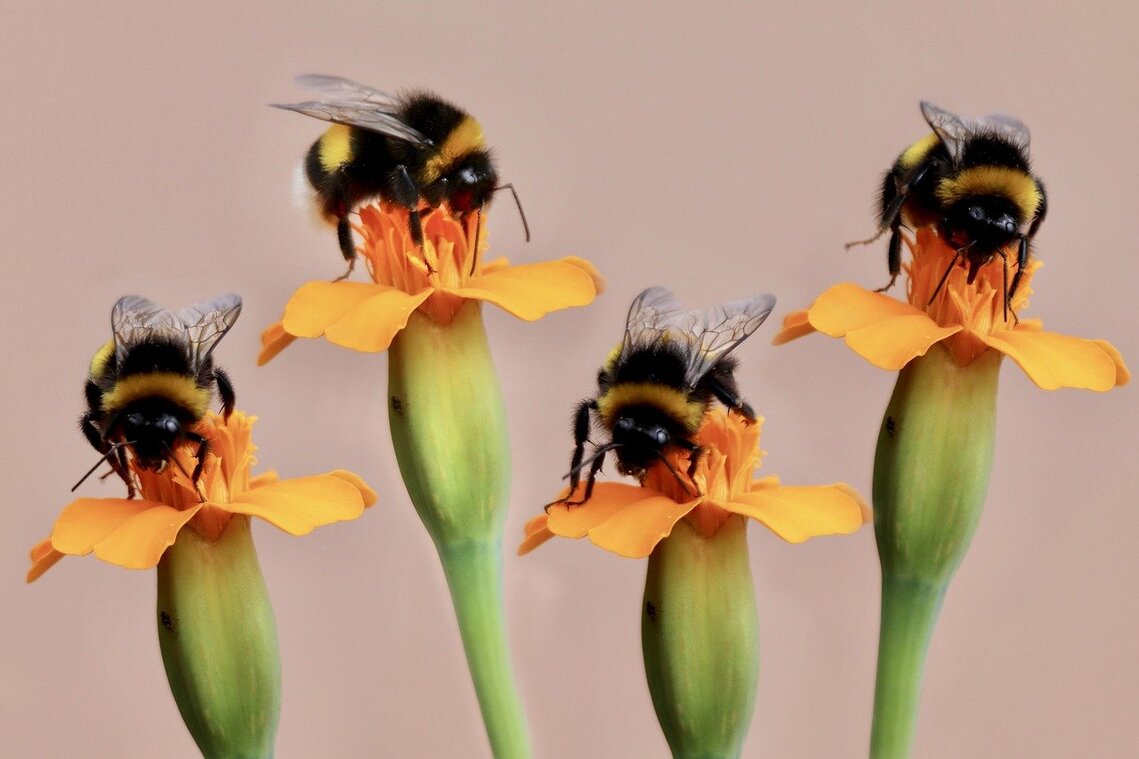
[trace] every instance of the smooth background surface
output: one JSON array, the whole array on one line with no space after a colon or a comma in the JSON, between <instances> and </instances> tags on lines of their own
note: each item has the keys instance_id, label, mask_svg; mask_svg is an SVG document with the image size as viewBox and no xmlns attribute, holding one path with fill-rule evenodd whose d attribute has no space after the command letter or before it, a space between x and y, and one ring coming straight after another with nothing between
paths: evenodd
<instances>
[{"instance_id":1,"label":"smooth background surface","mask_svg":"<svg viewBox=\"0 0 1139 759\"><path fill-rule=\"evenodd\" d=\"M1139 100L1134 16L1045 4L860 4L751 11L751 3L697 10L687 4L583 4L323 3L290 8L217 2L178 12L140 3L111 8L7 2L0 12L0 219L4 421L0 523L0 728L7 756L196 756L166 686L153 627L154 575L68 558L32 587L23 585L27 548L44 536L94 455L75 429L88 357L107 337L110 304L130 291L176 307L232 289L245 296L245 313L216 355L234 379L241 408L260 415L261 462L288 477L347 466L374 483L383 500L361 519L294 540L261 523L254 532L279 623L285 689L278 757L481 756L487 752L440 569L399 481L384 414L385 359L308 340L257 369L258 336L301 282L342 271L334 238L293 208L292 169L322 126L264 104L299 97L289 78L303 71L338 73L386 88L432 86L481 118L505 176L519 187L535 236L527 247L508 199L490 217L492 251L522 262L580 253L608 274L609 290L594 306L527 325L489 307L485 316L506 394L515 456L508 543L557 488L570 456L569 416L619 332L629 299L647 284L672 285L687 302L706 305L769 289L781 298L773 323L740 350L742 388L766 419L764 471L801 484L846 480L868 494L874 439L894 379L823 336L776 349L768 344L781 317L840 280L876 287L886 280L885 245L843 253L842 242L867 235L877 178L902 148L925 133L916 102L924 97L966 116L1004 110L1028 122L1052 204L1036 250L1044 262L1030 312L1056 331L1111 340L1139 366L1135 319ZM1135 504L1136 393L1039 392L1010 361L1002 374L998 448L986 516L949 595L930 654L916 756L1135 756L1139 671L1139 510ZM644 566L568 540L506 562L506 595L515 665L538 757L666 756L643 678L638 629ZM860 757L868 742L878 616L878 571L872 531L791 547L753 525L751 543L761 619L762 676L746 757ZM119 495L110 480L83 486L86 495Z\"/></svg>"}]
</instances>

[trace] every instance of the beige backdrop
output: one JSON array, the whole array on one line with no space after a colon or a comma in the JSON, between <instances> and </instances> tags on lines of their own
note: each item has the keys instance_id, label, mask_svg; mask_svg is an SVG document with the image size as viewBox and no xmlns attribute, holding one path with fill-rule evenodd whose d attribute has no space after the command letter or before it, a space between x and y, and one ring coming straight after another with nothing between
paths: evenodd
<instances>
[{"instance_id":1,"label":"beige backdrop","mask_svg":"<svg viewBox=\"0 0 1139 759\"><path fill-rule=\"evenodd\" d=\"M1058 331L1113 340L1135 367L1139 164L1136 17L1049 4L862 4L754 11L752 4L696 10L689 4L581 4L315 3L289 9L218 2L178 12L141 2L116 10L8 1L0 14L3 337L3 550L0 732L6 756L196 756L165 684L153 626L154 574L69 558L33 587L23 585L27 549L45 533L94 455L76 429L86 362L107 335L110 304L131 291L175 307L232 289L246 297L242 319L216 355L233 376L241 407L257 415L261 461L288 476L349 467L380 489L382 502L360 520L295 540L259 523L255 534L278 620L285 678L279 757L485 756L486 748L440 569L399 480L385 422L385 356L355 354L318 342L299 343L266 368L254 367L259 335L298 284L342 270L334 239L293 209L291 172L321 125L264 104L298 96L289 78L303 71L338 73L388 88L429 86L463 104L483 120L504 174L519 187L535 236L527 246L508 200L492 214L492 249L520 262L583 254L608 275L609 290L594 306L526 324L491 308L486 317L509 408L515 469L507 542L556 490L570 455L569 415L619 331L630 297L649 284L671 285L691 304L710 304L767 289L780 296L775 322L838 280L879 286L886 277L884 245L843 253L842 242L868 233L877 178L901 148L924 133L916 102L924 97L968 116L1004 109L1032 126L1035 164L1050 188L1051 213L1037 241L1044 268L1030 312ZM1004 372L996 459L986 517L950 592L930 653L917 756L1135 756L1139 625L1135 393L1041 392L1011 363ZM637 624L645 563L619 559L583 543L557 542L523 559L506 555L506 601L516 671L539 757L666 755L644 682ZM751 540L762 627L761 691L745 753L748 757L859 757L868 743L878 612L878 571L872 531L792 547L753 526ZM742 387L766 420L766 469L795 484L846 480L868 494L874 439L894 379L822 336L776 350L771 324L740 350ZM89 482L84 494L118 495L115 482Z\"/></svg>"}]
</instances>

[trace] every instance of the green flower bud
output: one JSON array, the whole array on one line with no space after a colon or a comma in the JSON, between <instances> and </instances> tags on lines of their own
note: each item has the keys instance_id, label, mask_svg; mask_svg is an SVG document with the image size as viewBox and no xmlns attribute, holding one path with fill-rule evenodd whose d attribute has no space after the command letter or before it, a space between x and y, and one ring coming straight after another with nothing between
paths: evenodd
<instances>
[{"instance_id":1,"label":"green flower bud","mask_svg":"<svg viewBox=\"0 0 1139 759\"><path fill-rule=\"evenodd\" d=\"M186 725L206 759L262 759L273 756L280 706L280 668L275 621L253 544L248 516L233 515L220 538L211 542L192 529L183 529L158 564L157 618L159 643L171 690Z\"/></svg>"},{"instance_id":2,"label":"green flower bud","mask_svg":"<svg viewBox=\"0 0 1139 759\"><path fill-rule=\"evenodd\" d=\"M908 757L914 734L925 655L947 585L966 553L983 509L993 459L997 392L1001 353L987 350L965 367L958 366L940 343L902 368L878 438L874 470L873 493L875 530L883 575L881 624L871 757Z\"/></svg>"},{"instance_id":3,"label":"green flower bud","mask_svg":"<svg viewBox=\"0 0 1139 759\"><path fill-rule=\"evenodd\" d=\"M437 548L450 589L469 666L492 750L497 758L530 756L526 726L510 670L502 598L502 531L508 498L509 450L503 399L477 302L466 301L450 323L444 326L416 311L389 347L389 420L397 461L411 500Z\"/></svg>"},{"instance_id":4,"label":"green flower bud","mask_svg":"<svg viewBox=\"0 0 1139 759\"><path fill-rule=\"evenodd\" d=\"M703 538L687 520L677 522L669 536L660 542L650 554L642 613L642 647L649 688L660 725L675 757L739 757L754 711L758 673L758 619L746 538L746 519L733 514L710 538Z\"/></svg>"}]
</instances>

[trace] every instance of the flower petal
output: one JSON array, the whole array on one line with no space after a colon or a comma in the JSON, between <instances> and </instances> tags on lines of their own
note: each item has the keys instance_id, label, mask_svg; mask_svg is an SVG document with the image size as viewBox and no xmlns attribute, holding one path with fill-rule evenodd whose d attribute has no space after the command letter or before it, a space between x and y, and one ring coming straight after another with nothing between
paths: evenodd
<instances>
[{"instance_id":1,"label":"flower petal","mask_svg":"<svg viewBox=\"0 0 1139 759\"><path fill-rule=\"evenodd\" d=\"M554 533L550 531L547 525L549 515L541 514L527 522L524 528L524 538L517 551L517 556L525 555L554 537Z\"/></svg>"},{"instance_id":2,"label":"flower petal","mask_svg":"<svg viewBox=\"0 0 1139 759\"><path fill-rule=\"evenodd\" d=\"M289 479L242 493L237 499L224 507L229 511L258 517L295 536L309 534L315 527L359 517L364 510L364 496L356 484L337 474L330 474Z\"/></svg>"},{"instance_id":3,"label":"flower petal","mask_svg":"<svg viewBox=\"0 0 1139 759\"><path fill-rule=\"evenodd\" d=\"M653 496L664 497L657 491L624 483L608 482L598 482L595 486L592 496L585 504L570 506L556 503L548 508L548 527L555 535L574 539L584 537L592 529L623 509L640 500ZM581 487L574 496L581 497ZM564 498L568 493L564 492L559 496Z\"/></svg>"},{"instance_id":4,"label":"flower petal","mask_svg":"<svg viewBox=\"0 0 1139 759\"><path fill-rule=\"evenodd\" d=\"M263 331L261 335L262 348L257 359L257 366L266 364L287 347L293 343L297 338L285 331L282 322L277 322Z\"/></svg>"},{"instance_id":5,"label":"flower petal","mask_svg":"<svg viewBox=\"0 0 1139 759\"><path fill-rule=\"evenodd\" d=\"M274 470L268 470L249 479L248 489L253 489L263 487L274 483L280 480L278 473Z\"/></svg>"},{"instance_id":6,"label":"flower petal","mask_svg":"<svg viewBox=\"0 0 1139 759\"><path fill-rule=\"evenodd\" d=\"M914 358L923 354L935 343L963 329L960 325L941 327L923 311L909 304L879 293L872 292L851 283L844 283L831 287L819 297L809 311L809 322L818 330L833 337L845 337L847 345L861 356L880 368L897 371Z\"/></svg>"},{"instance_id":7,"label":"flower petal","mask_svg":"<svg viewBox=\"0 0 1139 759\"><path fill-rule=\"evenodd\" d=\"M817 331L815 327L809 322L807 310L799 310L791 313L784 317L783 326L773 339L772 344L781 345Z\"/></svg>"},{"instance_id":8,"label":"flower petal","mask_svg":"<svg viewBox=\"0 0 1139 759\"><path fill-rule=\"evenodd\" d=\"M1051 332L1015 328L996 331L989 335L977 334L978 338L986 344L1012 358L1025 372L1033 382L1043 389L1052 390L1063 387L1107 391L1116 385L1119 373L1118 353L1112 348L1111 353L1095 341ZM1129 377L1124 366L1124 376Z\"/></svg>"},{"instance_id":9,"label":"flower petal","mask_svg":"<svg viewBox=\"0 0 1139 759\"><path fill-rule=\"evenodd\" d=\"M27 572L26 583L34 582L66 555L53 548L50 538L42 541L32 548L30 555L32 565Z\"/></svg>"},{"instance_id":10,"label":"flower petal","mask_svg":"<svg viewBox=\"0 0 1139 759\"><path fill-rule=\"evenodd\" d=\"M589 540L599 547L627 558L643 558L649 555L661 539L668 536L676 522L689 513L701 502L698 498L686 503L679 503L663 496L652 496L635 502L619 511L589 532Z\"/></svg>"},{"instance_id":11,"label":"flower petal","mask_svg":"<svg viewBox=\"0 0 1139 759\"><path fill-rule=\"evenodd\" d=\"M378 294L395 288L369 283L341 281L337 282L315 281L307 283L297 290L287 303L282 323L284 330L295 337L315 338L323 335L326 329L366 300Z\"/></svg>"},{"instance_id":12,"label":"flower petal","mask_svg":"<svg viewBox=\"0 0 1139 759\"><path fill-rule=\"evenodd\" d=\"M430 288L413 295L391 287L369 297L350 310L325 330L325 337L335 344L358 351L375 352L386 350L397 333L405 327L410 316L434 291Z\"/></svg>"},{"instance_id":13,"label":"flower petal","mask_svg":"<svg viewBox=\"0 0 1139 759\"><path fill-rule=\"evenodd\" d=\"M159 508L164 504L142 499L80 498L68 505L58 517L53 528L51 540L53 548L69 555L85 555L91 552L96 544L105 539L132 518L150 509Z\"/></svg>"},{"instance_id":14,"label":"flower petal","mask_svg":"<svg viewBox=\"0 0 1139 759\"><path fill-rule=\"evenodd\" d=\"M798 543L816 536L853 533L863 525L863 518L859 503L837 486L779 486L741 494L732 502L722 504L726 509L759 521L787 542Z\"/></svg>"},{"instance_id":15,"label":"flower petal","mask_svg":"<svg viewBox=\"0 0 1139 759\"><path fill-rule=\"evenodd\" d=\"M117 529L94 546L94 553L101 560L130 569L148 569L156 566L167 548L174 543L179 531L201 508L201 504L189 509L179 510L163 504L139 513L126 521Z\"/></svg>"},{"instance_id":16,"label":"flower petal","mask_svg":"<svg viewBox=\"0 0 1139 759\"><path fill-rule=\"evenodd\" d=\"M358 490L363 500L363 504L365 508L370 507L376 503L378 499L377 493L358 475L347 470L337 469L326 474L339 478L349 483Z\"/></svg>"},{"instance_id":17,"label":"flower petal","mask_svg":"<svg viewBox=\"0 0 1139 759\"><path fill-rule=\"evenodd\" d=\"M1112 359L1116 366L1116 386L1122 386L1129 383L1131 375L1126 365L1120 352L1110 343L1105 340L1097 339L1093 341L1103 349Z\"/></svg>"},{"instance_id":18,"label":"flower petal","mask_svg":"<svg viewBox=\"0 0 1139 759\"><path fill-rule=\"evenodd\" d=\"M482 300L493 303L519 318L528 321L534 321L553 311L585 305L593 301L599 291L599 287L592 274L571 258L516 266L477 276L469 280L467 286L446 290L461 297Z\"/></svg>"}]
</instances>

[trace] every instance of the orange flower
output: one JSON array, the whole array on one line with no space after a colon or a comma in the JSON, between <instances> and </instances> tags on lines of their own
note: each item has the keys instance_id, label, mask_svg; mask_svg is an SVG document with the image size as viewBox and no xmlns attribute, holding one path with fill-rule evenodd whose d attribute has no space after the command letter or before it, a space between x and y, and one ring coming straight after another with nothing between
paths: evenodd
<instances>
[{"instance_id":1,"label":"orange flower","mask_svg":"<svg viewBox=\"0 0 1139 759\"><path fill-rule=\"evenodd\" d=\"M298 337L311 338L323 336L335 344L360 351L383 352L417 309L442 326L449 324L466 299L494 303L522 320L534 321L553 311L589 304L602 289L602 279L590 262L571 256L555 261L512 266L503 258L484 264L485 218L480 233L478 256L470 245L478 222L473 214L465 226L443 205L423 216L424 242L422 253L409 236L407 210L385 203L363 206L359 212L363 255L374 283L314 281L301 286L287 303L283 319L263 332L259 364L265 364Z\"/></svg>"},{"instance_id":2,"label":"orange flower","mask_svg":"<svg viewBox=\"0 0 1139 759\"><path fill-rule=\"evenodd\" d=\"M782 486L777 476L752 479L763 453L758 449L762 419L751 425L738 416L715 409L708 412L695 440L705 451L691 480L687 475L689 453L675 449L668 452L673 466L683 479L683 485L662 461L650 466L641 486L609 482L596 483L591 499L581 506L556 505L527 523L519 554L528 553L554 536L573 538L587 537L597 546L629 558L646 558L680 519L686 518L703 537L711 537L733 514L754 519L788 542L799 543L816 536L853 533L869 518L869 511L852 488L842 483L828 486Z\"/></svg>"},{"instance_id":3,"label":"orange flower","mask_svg":"<svg viewBox=\"0 0 1139 759\"><path fill-rule=\"evenodd\" d=\"M920 228L914 241L906 240L914 260L906 265L908 304L848 282L834 286L822 294L809 309L787 315L782 330L773 341L779 345L817 330L833 337L844 337L850 349L880 368L896 371L937 343L943 341L958 366L966 366L986 350L993 349L1011 357L1039 387L1049 390L1066 387L1105 391L1128 382L1130 375L1118 351L1106 341L1085 339L1043 331L1040 319L1017 321L1013 314L1027 308L1031 279L1041 264L1035 257L1028 264L1006 320L1004 310L1004 262L999 256L981 268L972 286L966 283L968 270L963 261L955 266L932 302L928 302L956 253L930 228Z\"/></svg>"},{"instance_id":4,"label":"orange flower","mask_svg":"<svg viewBox=\"0 0 1139 759\"><path fill-rule=\"evenodd\" d=\"M253 477L250 470L256 462L251 432L255 418L236 410L227 421L212 412L194 429L208 439L211 446L196 490L187 473L196 467L196 444L185 444L177 451L174 463L158 473L134 468L142 498L79 498L66 507L57 519L50 538L33 547L27 581L34 581L65 555L85 555L93 551L99 559L128 568L145 569L154 567L182 529L187 525L211 541L218 539L234 513L258 517L291 534L301 536L319 526L360 516L364 508L373 504L377 495L356 475L341 469L325 474L281 481L273 470Z\"/></svg>"}]
</instances>

